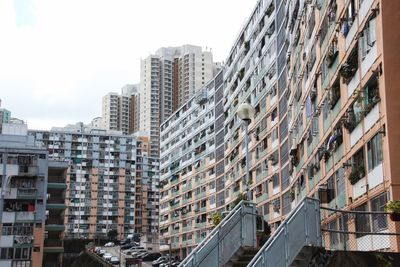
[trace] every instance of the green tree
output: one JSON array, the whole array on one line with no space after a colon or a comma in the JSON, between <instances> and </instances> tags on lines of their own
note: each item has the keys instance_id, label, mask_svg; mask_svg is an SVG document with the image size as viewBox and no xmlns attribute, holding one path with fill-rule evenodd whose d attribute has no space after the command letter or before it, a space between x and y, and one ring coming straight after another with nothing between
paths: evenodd
<instances>
[{"instance_id":1,"label":"green tree","mask_svg":"<svg viewBox=\"0 0 400 267\"><path fill-rule=\"evenodd\" d=\"M116 238L118 234L117 230L113 229L111 230L109 230L107 234L108 238L110 239L108 240L114 240L112 241L116 240Z\"/></svg>"},{"instance_id":2,"label":"green tree","mask_svg":"<svg viewBox=\"0 0 400 267\"><path fill-rule=\"evenodd\" d=\"M212 216L212 222L214 227L218 226L221 221L222 221L222 217L220 213L214 213Z\"/></svg>"}]
</instances>

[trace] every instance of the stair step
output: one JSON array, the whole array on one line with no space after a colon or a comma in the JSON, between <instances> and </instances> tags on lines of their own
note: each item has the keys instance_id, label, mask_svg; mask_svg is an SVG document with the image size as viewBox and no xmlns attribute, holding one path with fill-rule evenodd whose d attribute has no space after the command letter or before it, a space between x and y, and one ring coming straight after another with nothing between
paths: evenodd
<instances>
[{"instance_id":1,"label":"stair step","mask_svg":"<svg viewBox=\"0 0 400 267\"><path fill-rule=\"evenodd\" d=\"M246 267L250 261L235 261L232 266L235 267Z\"/></svg>"},{"instance_id":2,"label":"stair step","mask_svg":"<svg viewBox=\"0 0 400 267\"><path fill-rule=\"evenodd\" d=\"M239 256L239 261L246 261L250 262L255 255L254 253L254 255L246 254L247 255L243 255Z\"/></svg>"}]
</instances>

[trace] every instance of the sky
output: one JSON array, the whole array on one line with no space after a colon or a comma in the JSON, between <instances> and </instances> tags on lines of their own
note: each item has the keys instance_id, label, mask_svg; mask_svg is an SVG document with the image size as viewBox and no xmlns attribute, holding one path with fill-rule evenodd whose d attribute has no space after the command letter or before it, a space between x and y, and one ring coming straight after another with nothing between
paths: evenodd
<instances>
[{"instance_id":1,"label":"sky","mask_svg":"<svg viewBox=\"0 0 400 267\"><path fill-rule=\"evenodd\" d=\"M213 51L214 61L221 62L225 60L237 35L256 4L257 0L67 0L0 0L0 91L1 107L12 111L12 116L26 121L30 129L49 129L53 126L63 126L81 121L87 123L96 117L101 116L101 98L109 92L119 92L125 84L140 83L140 60L155 52L160 47L188 44L198 45Z\"/></svg>"}]
</instances>

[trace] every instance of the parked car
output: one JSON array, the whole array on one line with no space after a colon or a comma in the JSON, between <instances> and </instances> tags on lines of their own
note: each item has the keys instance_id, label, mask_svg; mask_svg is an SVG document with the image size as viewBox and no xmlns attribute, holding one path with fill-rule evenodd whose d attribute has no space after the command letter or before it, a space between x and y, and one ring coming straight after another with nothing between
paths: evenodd
<instances>
[{"instance_id":1,"label":"parked car","mask_svg":"<svg viewBox=\"0 0 400 267\"><path fill-rule=\"evenodd\" d=\"M104 247L111 247L115 246L114 242L109 242L105 244Z\"/></svg>"},{"instance_id":2,"label":"parked car","mask_svg":"<svg viewBox=\"0 0 400 267\"><path fill-rule=\"evenodd\" d=\"M138 255L137 257L141 259L142 259L151 253L147 251L145 252L143 252L139 254Z\"/></svg>"},{"instance_id":3,"label":"parked car","mask_svg":"<svg viewBox=\"0 0 400 267\"><path fill-rule=\"evenodd\" d=\"M170 259L169 255L166 255L162 256L158 259L152 262L152 266L154 267L158 267L162 265L161 264L169 263ZM175 261L173 257L171 260L171 262Z\"/></svg>"},{"instance_id":4,"label":"parked car","mask_svg":"<svg viewBox=\"0 0 400 267\"><path fill-rule=\"evenodd\" d=\"M145 252L147 251L143 248L139 247L134 247L136 248L132 248L126 251L125 253L128 255L133 255L133 253L138 253L138 252L142 253L140 252Z\"/></svg>"},{"instance_id":5,"label":"parked car","mask_svg":"<svg viewBox=\"0 0 400 267\"><path fill-rule=\"evenodd\" d=\"M147 253L149 254L145 256L141 258L144 260L142 261L153 261L159 259L161 256L161 254L157 252L152 252L154 253Z\"/></svg>"},{"instance_id":6,"label":"parked car","mask_svg":"<svg viewBox=\"0 0 400 267\"><path fill-rule=\"evenodd\" d=\"M105 253L103 256L103 259L107 260L105 261L110 261L113 256L109 253Z\"/></svg>"},{"instance_id":7,"label":"parked car","mask_svg":"<svg viewBox=\"0 0 400 267\"><path fill-rule=\"evenodd\" d=\"M141 256L146 253L149 253L146 251L137 251L139 252L134 252L130 255L132 255L132 258L142 258L139 256Z\"/></svg>"},{"instance_id":8,"label":"parked car","mask_svg":"<svg viewBox=\"0 0 400 267\"><path fill-rule=\"evenodd\" d=\"M121 246L121 249L124 250L130 249L137 246L135 243L131 243Z\"/></svg>"},{"instance_id":9,"label":"parked car","mask_svg":"<svg viewBox=\"0 0 400 267\"><path fill-rule=\"evenodd\" d=\"M110 262L113 264L119 264L120 262L119 258L115 256L113 256L112 258L111 256Z\"/></svg>"},{"instance_id":10,"label":"parked car","mask_svg":"<svg viewBox=\"0 0 400 267\"><path fill-rule=\"evenodd\" d=\"M155 267L159 267L160 265L161 264L166 262L170 259L169 258L168 256L162 256L152 262L152 266Z\"/></svg>"},{"instance_id":11,"label":"parked car","mask_svg":"<svg viewBox=\"0 0 400 267\"><path fill-rule=\"evenodd\" d=\"M94 250L94 252L98 254L101 249L101 247L95 247Z\"/></svg>"},{"instance_id":12,"label":"parked car","mask_svg":"<svg viewBox=\"0 0 400 267\"><path fill-rule=\"evenodd\" d=\"M106 250L102 249L100 249L98 253L101 257L102 256L107 253Z\"/></svg>"}]
</instances>

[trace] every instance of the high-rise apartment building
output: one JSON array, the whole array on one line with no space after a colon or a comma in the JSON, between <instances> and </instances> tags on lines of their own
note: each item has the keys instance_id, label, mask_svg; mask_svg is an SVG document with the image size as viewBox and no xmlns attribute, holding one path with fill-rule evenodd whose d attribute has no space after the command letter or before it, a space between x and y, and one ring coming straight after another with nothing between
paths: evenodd
<instances>
[{"instance_id":1,"label":"high-rise apartment building","mask_svg":"<svg viewBox=\"0 0 400 267\"><path fill-rule=\"evenodd\" d=\"M11 118L11 112L9 110L2 108L0 108L0 124L6 123L10 123L9 122Z\"/></svg>"},{"instance_id":2,"label":"high-rise apartment building","mask_svg":"<svg viewBox=\"0 0 400 267\"><path fill-rule=\"evenodd\" d=\"M158 177L158 160L149 156L148 137L136 137L132 135L123 135L117 132L93 129L83 127L77 128L70 127L65 129L59 129L48 131L30 131L29 134L34 137L36 145L48 148L50 159L69 161L67 177L66 203L68 207L65 215L66 235L70 237L90 238L105 237L111 229L117 230L119 239L131 233L139 233L145 235L154 235L158 229L158 195L157 191Z\"/></svg>"},{"instance_id":3,"label":"high-rise apartment building","mask_svg":"<svg viewBox=\"0 0 400 267\"><path fill-rule=\"evenodd\" d=\"M205 211L216 207L215 193L217 188L216 182L215 149L215 91L220 88L219 93L222 94L222 71L215 79L210 81L194 96L184 105L175 112L161 127L162 134L161 138L160 179L161 190L160 199L160 237L166 245L170 243L174 250L179 249L183 243L182 256L186 256L191 250L186 248L192 247L207 234L207 217ZM161 250L169 250L168 246L161 246Z\"/></svg>"},{"instance_id":4,"label":"high-rise apartment building","mask_svg":"<svg viewBox=\"0 0 400 267\"><path fill-rule=\"evenodd\" d=\"M210 221L212 214L224 212L230 208L240 192L244 192L247 187L251 193L251 200L257 204L259 212L274 230L305 196L319 198L325 206L344 210L383 211L384 204L390 200L399 199L400 191L397 185L400 169L397 164L400 129L396 120L399 114L399 82L395 77L398 70L399 55L396 50L400 37L393 25L398 18L396 13L400 7L399 1L371 0L294 1L272 0L260 0L237 38L224 67L222 88L215 85L214 129L215 133L215 163L203 167L215 166L215 177L204 174L205 180L187 189L186 184L191 180L200 178L193 164L187 166L183 155L193 155L202 147L197 144L188 148L185 136L173 134L185 132L188 126L179 123L191 118L189 114L178 110L161 126L161 183L165 183L162 191L160 229L162 238L171 242L174 253L184 256L201 240L201 233L213 227ZM254 107L255 115L249 126L249 146L250 184L244 184L246 156L244 142L244 127L236 113L239 105L246 102ZM377 225L363 216L354 227L356 232L375 231L384 231L391 221ZM398 251L397 245L387 240L378 249ZM324 223L333 226L339 223L337 217L326 217ZM207 161L207 155L200 155L196 162ZM191 196L200 194L198 199L188 200ZM207 198L201 199L201 192L207 193ZM377 249L364 247L359 250Z\"/></svg>"},{"instance_id":5,"label":"high-rise apartment building","mask_svg":"<svg viewBox=\"0 0 400 267\"><path fill-rule=\"evenodd\" d=\"M49 160L48 168L47 191L46 210L45 233L43 256L43 267L61 267L63 258L64 247L63 242L65 231L65 226L64 221L65 215L65 211L67 207L65 203L67 186L66 178L68 166L68 162L65 161Z\"/></svg>"},{"instance_id":6,"label":"high-rise apartment building","mask_svg":"<svg viewBox=\"0 0 400 267\"><path fill-rule=\"evenodd\" d=\"M139 94L139 105L140 115L139 130L151 133L151 151L152 155L158 155L159 147L159 126L164 121L180 106L188 100L207 82L212 78L215 71L215 65L213 64L212 53L208 51L202 51L201 47L189 45L185 45L181 47L170 47L160 48L155 54L146 58L141 61L141 76Z\"/></svg>"},{"instance_id":7,"label":"high-rise apartment building","mask_svg":"<svg viewBox=\"0 0 400 267\"><path fill-rule=\"evenodd\" d=\"M136 92L132 94L130 100L130 117L129 132L130 134L135 133L139 131L139 115L140 117L139 108L139 96L138 92Z\"/></svg>"},{"instance_id":8,"label":"high-rise apartment building","mask_svg":"<svg viewBox=\"0 0 400 267\"><path fill-rule=\"evenodd\" d=\"M9 123L11 119L11 112L8 110L4 108L1 108L1 98L0 101L0 132L1 134L2 124L7 123Z\"/></svg>"},{"instance_id":9,"label":"high-rise apartment building","mask_svg":"<svg viewBox=\"0 0 400 267\"><path fill-rule=\"evenodd\" d=\"M130 134L137 130L137 99L138 85L125 85L121 90L121 94L113 92L109 93L103 97L102 104L102 127L107 130L111 130L120 131L125 134ZM135 122L136 124L136 130L135 127Z\"/></svg>"},{"instance_id":10,"label":"high-rise apartment building","mask_svg":"<svg viewBox=\"0 0 400 267\"><path fill-rule=\"evenodd\" d=\"M110 130L118 131L120 128L120 118L119 114L120 106L120 98L119 94L115 92L111 92L104 96L102 100L102 113L103 125L105 129Z\"/></svg>"},{"instance_id":11,"label":"high-rise apartment building","mask_svg":"<svg viewBox=\"0 0 400 267\"><path fill-rule=\"evenodd\" d=\"M62 220L65 207L63 192L66 188L65 177L67 162L48 161L48 153L46 149L36 147L32 138L25 135L0 135L0 152L1 180L2 184L0 202L1 206L0 215L1 220L0 227L2 231L0 239L0 265L6 267L24 266L22 267L62 266L63 240L64 224Z\"/></svg>"}]
</instances>

